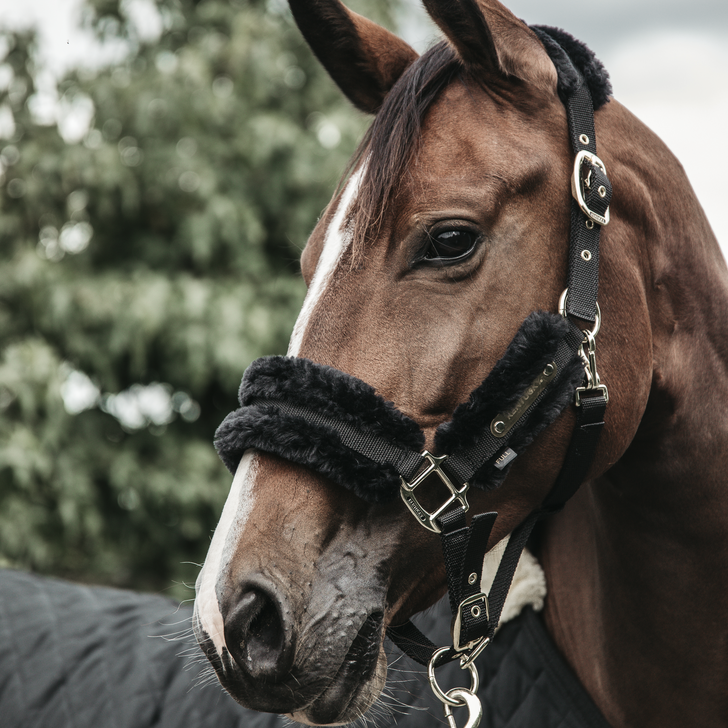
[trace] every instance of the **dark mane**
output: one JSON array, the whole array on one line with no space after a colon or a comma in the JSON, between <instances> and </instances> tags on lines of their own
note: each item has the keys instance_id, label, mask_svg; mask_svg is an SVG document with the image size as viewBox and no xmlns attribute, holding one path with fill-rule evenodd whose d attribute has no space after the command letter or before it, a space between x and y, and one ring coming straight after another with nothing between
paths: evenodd
<instances>
[{"instance_id":1,"label":"dark mane","mask_svg":"<svg viewBox=\"0 0 728 728\"><path fill-rule=\"evenodd\" d=\"M398 182L415 151L422 124L426 113L439 94L463 69L462 63L450 45L444 40L431 48L413 63L400 78L389 93L354 157L354 163L363 158L369 161L361 186L353 219L354 250L361 250L364 243L378 235L387 203L396 192Z\"/></svg>"}]
</instances>

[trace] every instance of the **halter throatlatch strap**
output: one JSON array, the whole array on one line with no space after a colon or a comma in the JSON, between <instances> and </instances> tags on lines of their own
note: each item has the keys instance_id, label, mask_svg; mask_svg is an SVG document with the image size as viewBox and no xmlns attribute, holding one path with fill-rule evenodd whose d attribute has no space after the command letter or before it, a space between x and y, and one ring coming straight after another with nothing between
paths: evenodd
<instances>
[{"instance_id":1,"label":"halter throatlatch strap","mask_svg":"<svg viewBox=\"0 0 728 728\"><path fill-rule=\"evenodd\" d=\"M451 607L454 617L452 625L453 647L446 651L440 650L410 621L388 628L387 635L403 652L421 665L429 665L435 656L435 668L459 658L464 667L470 664L492 640L498 627L501 615L519 560L534 527L543 514L540 509L533 512L511 533L492 584L490 591L487 595L481 591L482 569L492 522L486 528L487 520L478 526L478 519L492 519L493 523L498 514L491 513L474 516L469 530L456 523L465 524L465 510L459 509L444 515L441 538L446 567ZM469 554L467 566L455 567L455 557L466 540ZM480 606L479 611L473 615L472 606ZM454 618L461 614L460 623Z\"/></svg>"}]
</instances>

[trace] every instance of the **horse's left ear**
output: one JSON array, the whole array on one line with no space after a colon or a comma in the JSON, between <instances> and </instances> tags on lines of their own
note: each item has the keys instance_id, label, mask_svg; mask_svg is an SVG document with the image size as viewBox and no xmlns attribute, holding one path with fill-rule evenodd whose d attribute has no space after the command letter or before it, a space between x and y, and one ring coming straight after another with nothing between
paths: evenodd
<instances>
[{"instance_id":1,"label":"horse's left ear","mask_svg":"<svg viewBox=\"0 0 728 728\"><path fill-rule=\"evenodd\" d=\"M299 28L315 54L342 91L357 108L368 113L376 113L390 89L418 55L407 43L377 24L349 10L338 0L289 0L290 7Z\"/></svg>"},{"instance_id":2,"label":"horse's left ear","mask_svg":"<svg viewBox=\"0 0 728 728\"><path fill-rule=\"evenodd\" d=\"M546 90L556 90L557 78L556 69L535 33L497 0L422 0L429 14L449 39L466 65L472 68L481 68L491 73L515 77Z\"/></svg>"}]
</instances>

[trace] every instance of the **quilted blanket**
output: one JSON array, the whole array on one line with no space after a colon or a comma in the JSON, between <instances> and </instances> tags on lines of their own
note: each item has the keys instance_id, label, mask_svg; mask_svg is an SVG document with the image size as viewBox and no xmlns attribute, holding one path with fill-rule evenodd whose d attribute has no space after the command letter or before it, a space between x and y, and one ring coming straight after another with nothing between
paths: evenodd
<instances>
[{"instance_id":1,"label":"quilted blanket","mask_svg":"<svg viewBox=\"0 0 728 728\"><path fill-rule=\"evenodd\" d=\"M180 607L165 597L106 588L85 586L11 570L0 570L0 727L9 728L277 728L291 723L278 715L256 713L238 706L214 681L208 680L204 660L199 659L192 637L172 639L189 633L191 606ZM609 728L606 722L558 653L536 612L529 608L503 627L479 661L484 728ZM391 683L377 711L377 726L395 725L401 728L424 728L444 725L442 707L431 693L422 669L392 650ZM447 644L450 617L446 601L441 602L419 618L418 625L438 643ZM442 685L448 687L466 683L455 664L437 673Z\"/></svg>"}]
</instances>

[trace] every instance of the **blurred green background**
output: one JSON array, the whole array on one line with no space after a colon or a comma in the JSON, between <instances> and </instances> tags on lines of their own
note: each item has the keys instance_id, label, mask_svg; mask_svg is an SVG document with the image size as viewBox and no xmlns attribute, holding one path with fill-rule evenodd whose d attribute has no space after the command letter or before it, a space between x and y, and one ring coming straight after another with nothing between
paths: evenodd
<instances>
[{"instance_id":1,"label":"blurred green background","mask_svg":"<svg viewBox=\"0 0 728 728\"><path fill-rule=\"evenodd\" d=\"M284 3L249 0L155 0L164 26L159 40L143 41L118 0L89 0L85 21L103 40L127 45L126 61L108 68L75 70L59 81L59 119L49 123L36 88L41 69L33 32L0 32L0 551L0 564L91 582L171 593L187 598L232 480L212 449L213 432L226 413L236 406L236 389L246 365L261 355L283 353L304 294L297 258L368 121L348 106L303 42ZM396 4L385 0L360 0L349 5L394 29Z\"/></svg>"}]
</instances>

